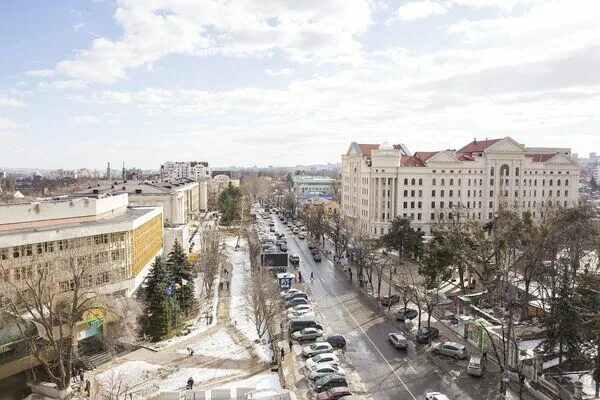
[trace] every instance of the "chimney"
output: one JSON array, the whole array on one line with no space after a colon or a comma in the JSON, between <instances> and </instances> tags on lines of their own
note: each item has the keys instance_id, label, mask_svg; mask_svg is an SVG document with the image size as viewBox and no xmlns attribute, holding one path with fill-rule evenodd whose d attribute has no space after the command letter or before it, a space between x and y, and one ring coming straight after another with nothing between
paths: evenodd
<instances>
[{"instance_id":1,"label":"chimney","mask_svg":"<svg viewBox=\"0 0 600 400\"><path fill-rule=\"evenodd\" d=\"M475 136L473 141L476 145L477 142Z\"/></svg>"}]
</instances>

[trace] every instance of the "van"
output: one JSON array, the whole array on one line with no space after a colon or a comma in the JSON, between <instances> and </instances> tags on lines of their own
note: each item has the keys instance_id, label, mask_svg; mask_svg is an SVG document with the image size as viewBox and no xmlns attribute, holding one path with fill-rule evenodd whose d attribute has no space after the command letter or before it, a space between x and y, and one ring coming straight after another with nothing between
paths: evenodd
<instances>
[{"instance_id":1,"label":"van","mask_svg":"<svg viewBox=\"0 0 600 400\"><path fill-rule=\"evenodd\" d=\"M472 355L470 358L469 363L467 367L467 373L470 375L477 376L481 376L483 375L484 365L482 361L481 356L476 355Z\"/></svg>"},{"instance_id":2,"label":"van","mask_svg":"<svg viewBox=\"0 0 600 400\"><path fill-rule=\"evenodd\" d=\"M289 333L292 333L296 331L301 330L305 328L312 327L322 330L323 330L323 328L322 324L318 322L313 319L307 319L305 320L296 318L296 319L291 320L289 326Z\"/></svg>"}]
</instances>

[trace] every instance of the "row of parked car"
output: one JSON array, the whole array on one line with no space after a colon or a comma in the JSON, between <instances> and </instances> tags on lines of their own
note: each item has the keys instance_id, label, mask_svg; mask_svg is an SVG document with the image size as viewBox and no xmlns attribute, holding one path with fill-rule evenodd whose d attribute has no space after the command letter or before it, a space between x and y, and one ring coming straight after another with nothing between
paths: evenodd
<instances>
[{"instance_id":1,"label":"row of parked car","mask_svg":"<svg viewBox=\"0 0 600 400\"><path fill-rule=\"evenodd\" d=\"M353 396L349 389L345 372L340 366L340 359L333 349L345 349L347 340L341 335L324 335L324 326L315 319L316 315L307 295L298 289L290 289L280 293L286 303L289 326L288 331L291 338L301 344L312 342L302 348L302 356L307 359L304 363L306 375L315 394L315 400L335 400L342 399L347 400L359 398L359 396ZM293 299L305 299L307 303L291 305L295 302L301 301Z\"/></svg>"}]
</instances>

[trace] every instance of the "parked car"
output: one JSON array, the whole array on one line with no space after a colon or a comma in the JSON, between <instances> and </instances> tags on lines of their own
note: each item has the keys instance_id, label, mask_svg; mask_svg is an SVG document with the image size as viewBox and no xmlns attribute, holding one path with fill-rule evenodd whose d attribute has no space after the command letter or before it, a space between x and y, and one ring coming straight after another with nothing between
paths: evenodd
<instances>
[{"instance_id":1,"label":"parked car","mask_svg":"<svg viewBox=\"0 0 600 400\"><path fill-rule=\"evenodd\" d=\"M483 375L483 371L485 367L484 363L482 361L481 356L477 355L471 355L468 366L467 367L467 372L469 375L481 377Z\"/></svg>"},{"instance_id":2,"label":"parked car","mask_svg":"<svg viewBox=\"0 0 600 400\"><path fill-rule=\"evenodd\" d=\"M426 400L449 400L449 398L445 395L439 392L430 392L426 394Z\"/></svg>"},{"instance_id":3,"label":"parked car","mask_svg":"<svg viewBox=\"0 0 600 400\"><path fill-rule=\"evenodd\" d=\"M324 392L318 393L316 397L316 400L337 400L343 397L347 396L351 396L351 393L347 387L336 387L328 390Z\"/></svg>"},{"instance_id":4,"label":"parked car","mask_svg":"<svg viewBox=\"0 0 600 400\"><path fill-rule=\"evenodd\" d=\"M292 232L295 234L298 234L299 233L299 229L297 228L293 228Z\"/></svg>"},{"instance_id":5,"label":"parked car","mask_svg":"<svg viewBox=\"0 0 600 400\"><path fill-rule=\"evenodd\" d=\"M286 302L286 308L289 308L297 305L304 304L308 304L308 300L304 298L293 298Z\"/></svg>"},{"instance_id":6,"label":"parked car","mask_svg":"<svg viewBox=\"0 0 600 400\"><path fill-rule=\"evenodd\" d=\"M288 300L294 297L294 295L299 294L305 294L303 291L295 289L290 289L290 290L283 294L282 297L286 300Z\"/></svg>"},{"instance_id":7,"label":"parked car","mask_svg":"<svg viewBox=\"0 0 600 400\"><path fill-rule=\"evenodd\" d=\"M314 367L310 370L308 374L308 378L313 381L321 377L329 374L334 373L341 375L345 375L345 373L341 367L330 364L324 364L322 365L318 365Z\"/></svg>"},{"instance_id":8,"label":"parked car","mask_svg":"<svg viewBox=\"0 0 600 400\"><path fill-rule=\"evenodd\" d=\"M346 338L342 335L330 335L319 339L320 342L321 341L329 343L332 347L343 348L346 346Z\"/></svg>"},{"instance_id":9,"label":"parked car","mask_svg":"<svg viewBox=\"0 0 600 400\"><path fill-rule=\"evenodd\" d=\"M289 227L292 227L293 225L294 224L290 221L288 221L286 225Z\"/></svg>"},{"instance_id":10,"label":"parked car","mask_svg":"<svg viewBox=\"0 0 600 400\"><path fill-rule=\"evenodd\" d=\"M286 297L287 301L289 301L296 298L303 298L307 300L308 300L308 296L306 293L302 292L296 292Z\"/></svg>"},{"instance_id":11,"label":"parked car","mask_svg":"<svg viewBox=\"0 0 600 400\"><path fill-rule=\"evenodd\" d=\"M292 308L289 312L294 311L312 311L312 306L311 306L307 304L306 305L302 304L303 305L298 305Z\"/></svg>"},{"instance_id":12,"label":"parked car","mask_svg":"<svg viewBox=\"0 0 600 400\"><path fill-rule=\"evenodd\" d=\"M382 297L380 301L382 305L386 306L389 305L393 305L399 302L400 300L399 296L397 295L392 295L390 296L386 295Z\"/></svg>"},{"instance_id":13,"label":"parked car","mask_svg":"<svg viewBox=\"0 0 600 400\"><path fill-rule=\"evenodd\" d=\"M300 240L304 240L305 239L305 235L304 233L300 233L298 236L298 237Z\"/></svg>"},{"instance_id":14,"label":"parked car","mask_svg":"<svg viewBox=\"0 0 600 400\"><path fill-rule=\"evenodd\" d=\"M316 246L311 242L309 241L307 245L308 249L311 250L315 249Z\"/></svg>"},{"instance_id":15,"label":"parked car","mask_svg":"<svg viewBox=\"0 0 600 400\"><path fill-rule=\"evenodd\" d=\"M403 321L408 319L409 320L416 318L418 314L417 310L412 309L408 308L401 308L394 311L394 314L396 318L396 320Z\"/></svg>"},{"instance_id":16,"label":"parked car","mask_svg":"<svg viewBox=\"0 0 600 400\"><path fill-rule=\"evenodd\" d=\"M314 313L312 309L302 310L295 310L291 309L293 310L288 311L287 316L288 319L300 318L305 319L310 318L314 319Z\"/></svg>"},{"instance_id":17,"label":"parked car","mask_svg":"<svg viewBox=\"0 0 600 400\"><path fill-rule=\"evenodd\" d=\"M316 355L324 353L329 353L333 351L332 347L329 343L325 342L317 342L308 346L307 346L302 349L302 353L304 357L309 358L313 357Z\"/></svg>"},{"instance_id":18,"label":"parked car","mask_svg":"<svg viewBox=\"0 0 600 400\"><path fill-rule=\"evenodd\" d=\"M322 258L320 254L318 253L313 255L313 260L317 262L321 262L322 260Z\"/></svg>"},{"instance_id":19,"label":"parked car","mask_svg":"<svg viewBox=\"0 0 600 400\"><path fill-rule=\"evenodd\" d=\"M388 335L388 339L393 346L397 349L406 350L408 347L409 343L407 339L400 333L396 332L394 333L389 333Z\"/></svg>"},{"instance_id":20,"label":"parked car","mask_svg":"<svg viewBox=\"0 0 600 400\"><path fill-rule=\"evenodd\" d=\"M457 343L451 342L442 342L436 344L433 349L434 354L441 354L456 358L457 359L463 359L467 357L467 352L465 346Z\"/></svg>"},{"instance_id":21,"label":"parked car","mask_svg":"<svg viewBox=\"0 0 600 400\"><path fill-rule=\"evenodd\" d=\"M312 327L322 330L323 330L323 325L318 322L314 320L313 320L294 319L290 321L289 329L289 333L292 334L294 332L305 328Z\"/></svg>"},{"instance_id":22,"label":"parked car","mask_svg":"<svg viewBox=\"0 0 600 400\"><path fill-rule=\"evenodd\" d=\"M416 336L416 338L417 342L422 343L429 343L434 339L438 337L439 337L439 331L437 328L431 327L422 327L418 332Z\"/></svg>"},{"instance_id":23,"label":"parked car","mask_svg":"<svg viewBox=\"0 0 600 400\"><path fill-rule=\"evenodd\" d=\"M319 393L328 390L335 387L348 387L348 383L345 376L334 374L330 374L322 377L315 381L314 392Z\"/></svg>"},{"instance_id":24,"label":"parked car","mask_svg":"<svg viewBox=\"0 0 600 400\"><path fill-rule=\"evenodd\" d=\"M311 255L314 255L320 253L319 249L315 248L314 248L312 249L311 250Z\"/></svg>"},{"instance_id":25,"label":"parked car","mask_svg":"<svg viewBox=\"0 0 600 400\"><path fill-rule=\"evenodd\" d=\"M323 332L321 330L311 327L308 328L305 328L299 331L294 332L292 335L292 339L296 340L299 342L301 342L309 340L313 340L317 338L322 336Z\"/></svg>"},{"instance_id":26,"label":"parked car","mask_svg":"<svg viewBox=\"0 0 600 400\"><path fill-rule=\"evenodd\" d=\"M275 225L274 221L270 221L269 224L270 227L274 227Z\"/></svg>"},{"instance_id":27,"label":"parked car","mask_svg":"<svg viewBox=\"0 0 600 400\"><path fill-rule=\"evenodd\" d=\"M331 353L323 353L308 359L305 364L306 364L307 369L311 369L314 365L326 363L335 365L339 364L339 360L337 356L335 354Z\"/></svg>"},{"instance_id":28,"label":"parked car","mask_svg":"<svg viewBox=\"0 0 600 400\"><path fill-rule=\"evenodd\" d=\"M296 293L297 292L301 292L300 290L293 288L289 288L291 289L285 290L280 293L281 297L285 298L288 294Z\"/></svg>"},{"instance_id":29,"label":"parked car","mask_svg":"<svg viewBox=\"0 0 600 400\"><path fill-rule=\"evenodd\" d=\"M285 243L280 243L279 245L279 249L283 252L287 252L287 244Z\"/></svg>"},{"instance_id":30,"label":"parked car","mask_svg":"<svg viewBox=\"0 0 600 400\"><path fill-rule=\"evenodd\" d=\"M288 259L291 264L295 264L299 263L300 259L298 255L293 254L289 256Z\"/></svg>"},{"instance_id":31,"label":"parked car","mask_svg":"<svg viewBox=\"0 0 600 400\"><path fill-rule=\"evenodd\" d=\"M289 319L304 320L314 320L316 317L314 312L312 311L307 311L309 312L305 312L298 315L293 316Z\"/></svg>"}]
</instances>

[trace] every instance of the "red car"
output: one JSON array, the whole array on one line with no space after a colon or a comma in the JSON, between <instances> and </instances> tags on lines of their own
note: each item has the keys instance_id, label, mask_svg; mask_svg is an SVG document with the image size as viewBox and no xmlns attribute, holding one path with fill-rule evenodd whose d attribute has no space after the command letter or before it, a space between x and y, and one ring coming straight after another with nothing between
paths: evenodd
<instances>
[{"instance_id":1,"label":"red car","mask_svg":"<svg viewBox=\"0 0 600 400\"><path fill-rule=\"evenodd\" d=\"M336 400L342 397L351 395L351 393L347 387L336 387L328 390L324 392L317 394L315 398L317 400Z\"/></svg>"}]
</instances>

